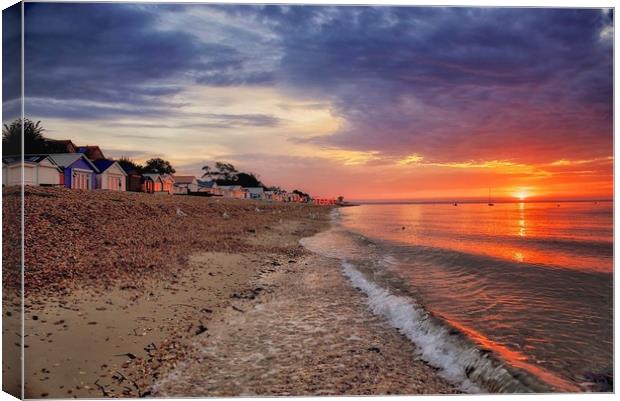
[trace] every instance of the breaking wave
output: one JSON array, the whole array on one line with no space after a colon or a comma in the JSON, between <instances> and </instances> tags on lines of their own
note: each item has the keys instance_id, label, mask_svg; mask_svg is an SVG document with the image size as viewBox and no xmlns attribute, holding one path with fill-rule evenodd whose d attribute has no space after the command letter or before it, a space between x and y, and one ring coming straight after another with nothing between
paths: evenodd
<instances>
[{"instance_id":1,"label":"breaking wave","mask_svg":"<svg viewBox=\"0 0 620 401\"><path fill-rule=\"evenodd\" d=\"M439 370L439 374L466 392L473 393L489 392L510 393L541 393L557 391L582 391L579 387L535 365L528 363L519 353L494 343L475 331L432 313L420 302L414 289L406 285L401 285L402 279L389 272L389 266L397 264L398 260L374 241L362 235L344 230L338 223L339 215L337 210L332 215L334 223L331 229L300 241L302 245L314 253L340 260L344 275L350 280L351 284L366 295L369 309L375 314L384 317L391 326L397 329L417 346L418 357ZM513 357L509 364L503 356Z\"/></svg>"},{"instance_id":2,"label":"breaking wave","mask_svg":"<svg viewBox=\"0 0 620 401\"><path fill-rule=\"evenodd\" d=\"M547 392L551 390L535 379L519 372L511 372L502 362L495 359L488 350L481 350L467 340L462 333L443 324L419 305L411 298L404 296L398 296L370 281L349 262L343 261L342 264L344 273L356 287L360 288L368 297L369 307L373 313L385 317L390 324L397 329L417 346L420 358L440 369L440 374L448 380L460 386L464 391L475 393L484 391L525 393L530 392Z\"/></svg>"}]
</instances>

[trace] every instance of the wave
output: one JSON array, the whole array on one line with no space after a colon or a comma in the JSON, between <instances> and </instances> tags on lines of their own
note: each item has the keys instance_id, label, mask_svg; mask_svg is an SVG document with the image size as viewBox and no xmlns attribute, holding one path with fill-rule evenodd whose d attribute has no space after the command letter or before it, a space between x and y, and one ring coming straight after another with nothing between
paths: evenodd
<instances>
[{"instance_id":1,"label":"wave","mask_svg":"<svg viewBox=\"0 0 620 401\"><path fill-rule=\"evenodd\" d=\"M522 262L487 254L470 252L442 247L396 243L392 241L388 243L381 242L383 248L389 248L391 252L404 262L412 262L420 266L431 265L441 265L444 269L480 271L484 270L489 273L509 272L516 268L524 275L554 274L577 278L590 277L596 277L607 280L611 276L612 272L582 268L574 266L539 262L537 263ZM606 268L606 265L601 265L601 269Z\"/></svg>"},{"instance_id":2,"label":"wave","mask_svg":"<svg viewBox=\"0 0 620 401\"><path fill-rule=\"evenodd\" d=\"M472 329L440 315L434 314L421 303L422 297L415 288L405 284L401 276L390 273L392 267L415 261L414 266L422 267L420 271L424 275L430 272L424 265L438 265L453 272L452 279L463 281L470 275L484 270L496 278L493 282L497 286L500 278L513 283L515 277L502 277L506 271L514 270L501 264L508 263L520 268L520 274L532 275L535 282L546 282L538 279L555 270L537 265L517 264L504 260L439 248L423 246L385 246L382 240L372 240L362 235L344 229L338 224L339 214L334 212L332 228L309 238L301 239L301 244L309 250L324 256L340 260L344 274L352 284L366 294L369 309L375 314L382 316L417 346L418 357L437 368L442 376L467 392L476 393L480 392L539 393L558 391L582 391L576 385L536 365L527 362L525 355L494 342ZM578 278L583 279L583 272L571 272L558 276ZM605 274L594 274L589 277L607 278ZM543 292L548 295L548 289L544 287Z\"/></svg>"},{"instance_id":3,"label":"wave","mask_svg":"<svg viewBox=\"0 0 620 401\"><path fill-rule=\"evenodd\" d=\"M367 295L369 307L373 313L385 317L391 325L397 329L417 346L420 358L439 369L442 376L453 383L457 384L465 391L474 393L487 391L494 392L528 393L533 392L551 392L551 388L534 377L510 368L500 361L488 350L480 349L457 329L451 328L429 313L411 298L404 296L398 296L370 281L350 262L342 261L343 273L350 279L354 286L358 287Z\"/></svg>"},{"instance_id":4,"label":"wave","mask_svg":"<svg viewBox=\"0 0 620 401\"><path fill-rule=\"evenodd\" d=\"M467 236L462 238L456 237L451 233L439 230L427 230L427 235L432 235L432 237L483 243L491 240L495 243L509 243L518 246L534 247L543 250L562 251L581 254L585 253L589 255L604 256L613 256L613 242L600 239L592 239L569 237L554 237L531 235L526 236L502 235L496 235L491 239L488 235L472 233L467 233ZM593 236L592 230L584 230L583 235ZM572 230L574 235L577 229Z\"/></svg>"}]
</instances>

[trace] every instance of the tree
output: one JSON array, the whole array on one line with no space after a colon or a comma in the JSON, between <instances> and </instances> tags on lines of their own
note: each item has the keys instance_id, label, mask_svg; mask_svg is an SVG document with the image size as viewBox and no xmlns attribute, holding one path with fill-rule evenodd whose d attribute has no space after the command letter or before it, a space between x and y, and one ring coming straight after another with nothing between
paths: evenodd
<instances>
[{"instance_id":1,"label":"tree","mask_svg":"<svg viewBox=\"0 0 620 401\"><path fill-rule=\"evenodd\" d=\"M202 176L202 178L208 177L211 178L214 173L211 169L209 165L206 165L202 167L202 169L204 172Z\"/></svg>"},{"instance_id":2,"label":"tree","mask_svg":"<svg viewBox=\"0 0 620 401\"><path fill-rule=\"evenodd\" d=\"M41 125L40 121L34 122L28 119L24 119L24 154L47 153L49 143L43 135L44 128ZM9 125L4 124L2 133L3 147L3 155L16 155L21 154L22 120L17 118Z\"/></svg>"},{"instance_id":3,"label":"tree","mask_svg":"<svg viewBox=\"0 0 620 401\"><path fill-rule=\"evenodd\" d=\"M203 173L202 177L208 177L215 180L218 185L239 185L245 187L264 187L263 183L258 178L254 173L239 172L233 164L224 162L215 162L215 168L213 169L208 165L202 166Z\"/></svg>"},{"instance_id":4,"label":"tree","mask_svg":"<svg viewBox=\"0 0 620 401\"><path fill-rule=\"evenodd\" d=\"M241 185L243 187L263 187L262 182L252 173L247 173L241 172L237 173L234 180L237 185Z\"/></svg>"},{"instance_id":5,"label":"tree","mask_svg":"<svg viewBox=\"0 0 620 401\"><path fill-rule=\"evenodd\" d=\"M217 178L222 180L229 181L234 181L235 177L238 172L233 164L221 162L216 162L215 167L217 171Z\"/></svg>"},{"instance_id":6,"label":"tree","mask_svg":"<svg viewBox=\"0 0 620 401\"><path fill-rule=\"evenodd\" d=\"M298 195L301 197L308 197L309 199L310 195L299 190L296 189L291 192Z\"/></svg>"},{"instance_id":7,"label":"tree","mask_svg":"<svg viewBox=\"0 0 620 401\"><path fill-rule=\"evenodd\" d=\"M132 170L138 173L142 172L144 168L139 164L136 163L130 159L124 156L118 160L118 162L125 171L130 171Z\"/></svg>"},{"instance_id":8,"label":"tree","mask_svg":"<svg viewBox=\"0 0 620 401\"><path fill-rule=\"evenodd\" d=\"M169 161L164 160L160 158L150 158L145 164L143 171L147 173L166 174L172 174L176 172L176 171L172 166Z\"/></svg>"}]
</instances>

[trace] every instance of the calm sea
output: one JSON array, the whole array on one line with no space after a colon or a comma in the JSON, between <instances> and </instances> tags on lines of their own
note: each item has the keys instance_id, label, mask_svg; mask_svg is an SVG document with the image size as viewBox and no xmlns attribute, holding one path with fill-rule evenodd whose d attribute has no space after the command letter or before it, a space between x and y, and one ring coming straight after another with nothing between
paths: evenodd
<instances>
[{"instance_id":1,"label":"calm sea","mask_svg":"<svg viewBox=\"0 0 620 401\"><path fill-rule=\"evenodd\" d=\"M441 204L367 205L337 209L333 214L333 228L301 242L311 250L341 260L344 271L356 287L368 295L369 306L417 344L422 358L441 369L443 375L471 391L609 391L613 383L613 204L609 202L561 203L526 203L445 205Z\"/></svg>"}]
</instances>

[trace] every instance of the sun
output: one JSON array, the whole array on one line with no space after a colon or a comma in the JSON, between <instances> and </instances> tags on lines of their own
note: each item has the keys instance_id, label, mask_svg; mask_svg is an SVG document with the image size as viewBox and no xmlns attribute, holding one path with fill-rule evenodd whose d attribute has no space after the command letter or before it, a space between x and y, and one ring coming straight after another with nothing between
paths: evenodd
<instances>
[{"instance_id":1,"label":"sun","mask_svg":"<svg viewBox=\"0 0 620 401\"><path fill-rule=\"evenodd\" d=\"M513 196L522 201L529 197L530 195L528 191L524 189L520 188L522 189L518 189L514 194L515 195Z\"/></svg>"}]
</instances>

